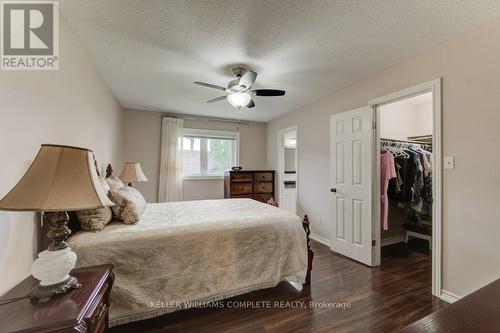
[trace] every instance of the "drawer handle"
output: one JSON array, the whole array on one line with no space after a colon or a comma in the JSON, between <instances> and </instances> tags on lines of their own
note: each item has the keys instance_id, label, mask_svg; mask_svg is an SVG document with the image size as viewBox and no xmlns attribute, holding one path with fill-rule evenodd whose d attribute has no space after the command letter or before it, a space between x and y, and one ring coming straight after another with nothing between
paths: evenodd
<instances>
[{"instance_id":1,"label":"drawer handle","mask_svg":"<svg viewBox=\"0 0 500 333\"><path fill-rule=\"evenodd\" d=\"M100 307L96 316L95 316L93 321L99 321L101 319L105 312L107 308L107 305L104 303L103 302L100 306Z\"/></svg>"}]
</instances>

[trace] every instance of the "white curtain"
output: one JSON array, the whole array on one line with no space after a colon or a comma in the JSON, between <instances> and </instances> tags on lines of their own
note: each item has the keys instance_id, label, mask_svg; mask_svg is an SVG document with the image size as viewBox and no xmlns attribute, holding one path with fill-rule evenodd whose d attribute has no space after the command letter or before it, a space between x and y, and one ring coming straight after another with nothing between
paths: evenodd
<instances>
[{"instance_id":1,"label":"white curtain","mask_svg":"<svg viewBox=\"0 0 500 333\"><path fill-rule=\"evenodd\" d=\"M159 202L183 201L183 181L182 168L181 141L183 133L183 119L179 119L168 117L164 117L162 121L161 161L160 167L159 190Z\"/></svg>"}]
</instances>

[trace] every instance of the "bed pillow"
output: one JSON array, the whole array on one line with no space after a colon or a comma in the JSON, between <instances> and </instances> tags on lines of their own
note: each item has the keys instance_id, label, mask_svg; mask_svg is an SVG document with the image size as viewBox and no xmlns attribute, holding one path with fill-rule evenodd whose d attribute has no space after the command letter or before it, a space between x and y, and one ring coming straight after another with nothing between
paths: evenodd
<instances>
[{"instance_id":1,"label":"bed pillow","mask_svg":"<svg viewBox=\"0 0 500 333\"><path fill-rule=\"evenodd\" d=\"M118 220L119 220L126 224L136 224L140 220L146 209L147 205L146 201L139 191L132 187L123 187L118 189L111 189L110 194L110 198L115 204L112 208L113 212Z\"/></svg>"},{"instance_id":2,"label":"bed pillow","mask_svg":"<svg viewBox=\"0 0 500 333\"><path fill-rule=\"evenodd\" d=\"M106 178L106 180L111 190L119 189L125 186L124 185L124 184L118 177L112 176L108 178Z\"/></svg>"},{"instance_id":3,"label":"bed pillow","mask_svg":"<svg viewBox=\"0 0 500 333\"><path fill-rule=\"evenodd\" d=\"M101 208L82 210L76 212L77 217L80 223L82 229L88 231L97 232L103 230L105 225L109 223L112 219L112 210L108 207L101 207Z\"/></svg>"},{"instance_id":4,"label":"bed pillow","mask_svg":"<svg viewBox=\"0 0 500 333\"><path fill-rule=\"evenodd\" d=\"M106 194L107 195L108 195L110 190L111 190L110 186L107 181L106 178L102 177L103 176L98 176L99 181L102 187Z\"/></svg>"}]
</instances>

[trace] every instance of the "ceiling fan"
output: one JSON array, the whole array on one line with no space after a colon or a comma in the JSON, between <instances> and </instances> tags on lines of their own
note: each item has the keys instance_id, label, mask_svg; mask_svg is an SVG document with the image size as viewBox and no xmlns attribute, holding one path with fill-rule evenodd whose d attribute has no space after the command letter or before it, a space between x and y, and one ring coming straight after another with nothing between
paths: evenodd
<instances>
[{"instance_id":1,"label":"ceiling fan","mask_svg":"<svg viewBox=\"0 0 500 333\"><path fill-rule=\"evenodd\" d=\"M212 84L196 81L194 84L223 91L229 94L222 96L207 101L207 103L212 103L226 99L231 105L239 110L245 107L252 108L256 106L251 96L281 96L285 95L285 90L263 89L250 90L257 77L257 73L240 66L232 68L232 71L236 78L228 83L227 88Z\"/></svg>"}]
</instances>

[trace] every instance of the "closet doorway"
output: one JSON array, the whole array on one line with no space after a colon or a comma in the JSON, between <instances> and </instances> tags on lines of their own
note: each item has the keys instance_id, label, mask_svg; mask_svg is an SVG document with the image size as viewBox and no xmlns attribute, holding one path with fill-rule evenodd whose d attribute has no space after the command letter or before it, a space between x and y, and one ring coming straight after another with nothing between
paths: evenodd
<instances>
[{"instance_id":1,"label":"closet doorway","mask_svg":"<svg viewBox=\"0 0 500 333\"><path fill-rule=\"evenodd\" d=\"M417 257L432 262L432 294L441 297L441 167L442 163L441 148L441 110L440 81L439 79L370 101L376 121L374 134L373 207L373 228L374 242L373 261L375 265L384 265L384 256Z\"/></svg>"}]
</instances>

